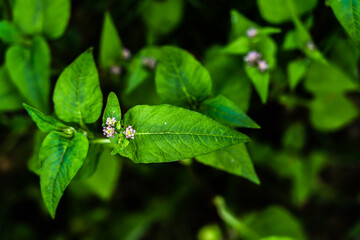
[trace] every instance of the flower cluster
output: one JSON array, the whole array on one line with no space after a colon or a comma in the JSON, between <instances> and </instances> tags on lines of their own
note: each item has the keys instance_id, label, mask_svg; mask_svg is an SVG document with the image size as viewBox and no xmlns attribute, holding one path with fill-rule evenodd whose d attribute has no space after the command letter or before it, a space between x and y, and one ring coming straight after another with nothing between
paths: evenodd
<instances>
[{"instance_id":1,"label":"flower cluster","mask_svg":"<svg viewBox=\"0 0 360 240\"><path fill-rule=\"evenodd\" d=\"M246 32L246 33L248 37L249 38L251 39L257 36L258 34L258 30L256 28L253 27L249 28Z\"/></svg>"},{"instance_id":2,"label":"flower cluster","mask_svg":"<svg viewBox=\"0 0 360 240\"><path fill-rule=\"evenodd\" d=\"M123 133L126 137L127 140L129 138L134 139L134 136L136 132L137 131L133 129L132 126L128 126Z\"/></svg>"},{"instance_id":3,"label":"flower cluster","mask_svg":"<svg viewBox=\"0 0 360 240\"><path fill-rule=\"evenodd\" d=\"M156 65L157 64L155 59L151 57L144 57L142 60L142 65L152 70L155 69Z\"/></svg>"},{"instance_id":4,"label":"flower cluster","mask_svg":"<svg viewBox=\"0 0 360 240\"><path fill-rule=\"evenodd\" d=\"M115 130L116 118L114 117L110 118L109 116L106 121L106 126L103 127L103 134L107 136L108 138L113 137L114 137L115 133L116 135L117 133Z\"/></svg>"},{"instance_id":5,"label":"flower cluster","mask_svg":"<svg viewBox=\"0 0 360 240\"><path fill-rule=\"evenodd\" d=\"M123 48L122 51L122 55L125 60L129 60L130 59L132 55L130 50L126 48Z\"/></svg>"},{"instance_id":6,"label":"flower cluster","mask_svg":"<svg viewBox=\"0 0 360 240\"><path fill-rule=\"evenodd\" d=\"M251 51L245 56L244 61L246 62L251 66L253 66L256 62L257 64L258 69L262 72L266 71L269 67L266 61L259 58L261 58L261 54L256 51Z\"/></svg>"}]
</instances>

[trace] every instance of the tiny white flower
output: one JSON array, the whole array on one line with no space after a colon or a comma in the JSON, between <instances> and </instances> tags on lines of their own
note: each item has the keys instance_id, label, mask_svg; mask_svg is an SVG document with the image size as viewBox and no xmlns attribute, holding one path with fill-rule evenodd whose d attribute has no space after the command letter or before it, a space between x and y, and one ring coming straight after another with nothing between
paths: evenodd
<instances>
[{"instance_id":1,"label":"tiny white flower","mask_svg":"<svg viewBox=\"0 0 360 240\"><path fill-rule=\"evenodd\" d=\"M315 45L312 41L308 41L306 44L306 47L311 51L315 51L316 50L316 46Z\"/></svg>"},{"instance_id":2,"label":"tiny white flower","mask_svg":"<svg viewBox=\"0 0 360 240\"><path fill-rule=\"evenodd\" d=\"M122 49L122 54L125 60L127 60L131 58L131 53L129 49L125 48Z\"/></svg>"},{"instance_id":3,"label":"tiny white flower","mask_svg":"<svg viewBox=\"0 0 360 240\"><path fill-rule=\"evenodd\" d=\"M257 36L258 34L258 30L256 28L252 27L250 28L246 31L246 33L249 39L250 37L251 39Z\"/></svg>"},{"instance_id":4,"label":"tiny white flower","mask_svg":"<svg viewBox=\"0 0 360 240\"><path fill-rule=\"evenodd\" d=\"M266 61L264 60L260 60L256 63L258 63L258 69L262 72L266 71L269 67Z\"/></svg>"},{"instance_id":5,"label":"tiny white flower","mask_svg":"<svg viewBox=\"0 0 360 240\"><path fill-rule=\"evenodd\" d=\"M244 57L244 61L251 65L255 63L260 59L261 55L261 54L256 51L251 51Z\"/></svg>"},{"instance_id":6,"label":"tiny white flower","mask_svg":"<svg viewBox=\"0 0 360 240\"><path fill-rule=\"evenodd\" d=\"M116 65L115 65L110 68L110 72L114 75L120 75L122 70L120 66Z\"/></svg>"},{"instance_id":7,"label":"tiny white flower","mask_svg":"<svg viewBox=\"0 0 360 240\"><path fill-rule=\"evenodd\" d=\"M156 65L157 64L155 59L151 57L146 57L142 59L142 65L149 68L150 69L155 69Z\"/></svg>"}]
</instances>

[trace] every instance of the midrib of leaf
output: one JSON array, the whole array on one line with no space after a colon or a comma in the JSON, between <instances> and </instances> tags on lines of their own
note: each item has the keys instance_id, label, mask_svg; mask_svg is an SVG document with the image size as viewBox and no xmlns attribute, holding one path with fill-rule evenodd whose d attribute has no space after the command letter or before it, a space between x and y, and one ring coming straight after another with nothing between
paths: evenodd
<instances>
[{"instance_id":1,"label":"midrib of leaf","mask_svg":"<svg viewBox=\"0 0 360 240\"><path fill-rule=\"evenodd\" d=\"M234 139L238 139L238 137L220 135L206 134L188 133L190 132L186 133L166 132L142 132L140 133L136 132L135 135L186 135L197 136L202 137L200 136L208 137L206 136L216 137L229 138Z\"/></svg>"},{"instance_id":2,"label":"midrib of leaf","mask_svg":"<svg viewBox=\"0 0 360 240\"><path fill-rule=\"evenodd\" d=\"M178 78L180 82L181 86L182 89L184 93L189 104L192 105L192 96L189 94L183 81L180 73L177 67L176 66L175 62L176 62L171 54L170 55L171 60L172 58L171 65L172 63L174 70L175 68L176 75Z\"/></svg>"},{"instance_id":3,"label":"midrib of leaf","mask_svg":"<svg viewBox=\"0 0 360 240\"><path fill-rule=\"evenodd\" d=\"M79 97L80 93L80 80L81 80L83 76L80 74L79 78L78 76L77 87L76 91L77 97L77 107L79 112L80 122L81 125L84 125L84 122L82 116L81 110L80 95Z\"/></svg>"},{"instance_id":4,"label":"midrib of leaf","mask_svg":"<svg viewBox=\"0 0 360 240\"><path fill-rule=\"evenodd\" d=\"M56 180L58 176L60 168L64 158L65 153L71 140L70 138L69 140L67 140L66 146L65 146L62 154L60 158L60 160L55 176L54 181L53 179L52 189L54 189ZM52 191L52 204L54 204L53 199L54 201L54 191ZM60 144L57 145L60 146Z\"/></svg>"}]
</instances>

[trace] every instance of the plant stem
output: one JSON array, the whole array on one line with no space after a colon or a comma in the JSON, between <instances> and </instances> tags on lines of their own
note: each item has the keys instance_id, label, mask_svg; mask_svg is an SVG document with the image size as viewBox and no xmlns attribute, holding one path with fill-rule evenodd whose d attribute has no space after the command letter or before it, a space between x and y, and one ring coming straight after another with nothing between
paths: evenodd
<instances>
[{"instance_id":1,"label":"plant stem","mask_svg":"<svg viewBox=\"0 0 360 240\"><path fill-rule=\"evenodd\" d=\"M97 138L95 139L91 139L90 142L92 144L109 144L110 142L110 140L109 139L101 138Z\"/></svg>"}]
</instances>

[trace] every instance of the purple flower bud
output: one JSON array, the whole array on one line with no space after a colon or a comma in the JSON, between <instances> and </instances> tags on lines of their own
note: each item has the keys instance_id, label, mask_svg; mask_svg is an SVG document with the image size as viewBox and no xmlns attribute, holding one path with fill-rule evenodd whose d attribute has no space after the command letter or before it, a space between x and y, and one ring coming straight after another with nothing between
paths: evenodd
<instances>
[{"instance_id":1,"label":"purple flower bud","mask_svg":"<svg viewBox=\"0 0 360 240\"><path fill-rule=\"evenodd\" d=\"M260 60L256 63L258 63L258 69L262 72L266 71L269 67L266 61L264 60Z\"/></svg>"},{"instance_id":2,"label":"purple flower bud","mask_svg":"<svg viewBox=\"0 0 360 240\"><path fill-rule=\"evenodd\" d=\"M109 116L106 121L106 125L113 127L115 126L116 122L116 118L114 117L110 118Z\"/></svg>"},{"instance_id":3,"label":"purple flower bud","mask_svg":"<svg viewBox=\"0 0 360 240\"><path fill-rule=\"evenodd\" d=\"M249 37L247 38L251 38L251 39L257 36L258 32L258 30L256 28L252 27L250 28L246 31L247 36Z\"/></svg>"},{"instance_id":4,"label":"purple flower bud","mask_svg":"<svg viewBox=\"0 0 360 240\"><path fill-rule=\"evenodd\" d=\"M146 57L142 59L142 65L146 67L147 67L152 70L155 69L156 65L156 60L154 58L150 57Z\"/></svg>"},{"instance_id":5,"label":"purple flower bud","mask_svg":"<svg viewBox=\"0 0 360 240\"><path fill-rule=\"evenodd\" d=\"M251 65L255 63L260 59L261 55L261 54L256 51L251 51L245 56L244 61Z\"/></svg>"}]
</instances>

